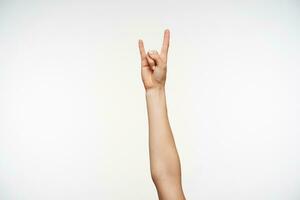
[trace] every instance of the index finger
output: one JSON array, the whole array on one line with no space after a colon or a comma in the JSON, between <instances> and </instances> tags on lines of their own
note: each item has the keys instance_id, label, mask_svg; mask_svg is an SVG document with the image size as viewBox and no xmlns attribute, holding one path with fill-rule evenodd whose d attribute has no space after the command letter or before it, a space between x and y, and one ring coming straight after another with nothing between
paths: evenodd
<instances>
[{"instance_id":1,"label":"index finger","mask_svg":"<svg viewBox=\"0 0 300 200\"><path fill-rule=\"evenodd\" d=\"M144 46L143 42L140 38L138 44L139 44L139 48L141 59L145 59L147 57L146 54L144 47Z\"/></svg>"},{"instance_id":2,"label":"index finger","mask_svg":"<svg viewBox=\"0 0 300 200\"><path fill-rule=\"evenodd\" d=\"M165 29L164 33L163 44L161 50L161 52L162 56L166 58L168 53L169 44L170 38L170 31L169 29Z\"/></svg>"}]
</instances>

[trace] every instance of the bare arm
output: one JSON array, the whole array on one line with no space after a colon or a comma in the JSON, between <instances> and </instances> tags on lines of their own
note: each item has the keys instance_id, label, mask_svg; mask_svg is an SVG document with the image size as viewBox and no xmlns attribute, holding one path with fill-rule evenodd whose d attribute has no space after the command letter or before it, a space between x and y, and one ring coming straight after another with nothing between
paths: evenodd
<instances>
[{"instance_id":1,"label":"bare arm","mask_svg":"<svg viewBox=\"0 0 300 200\"><path fill-rule=\"evenodd\" d=\"M168 28L164 33L163 45L160 54L156 51L151 51L146 54L142 40L139 40L139 46L141 58L141 72L143 83L144 83L147 108L149 131L149 144L151 177L156 187L158 194L160 200L185 200L181 182L181 173L180 160L177 151L171 128L169 123L166 100L165 85L167 69L167 59L170 36Z\"/></svg>"}]
</instances>

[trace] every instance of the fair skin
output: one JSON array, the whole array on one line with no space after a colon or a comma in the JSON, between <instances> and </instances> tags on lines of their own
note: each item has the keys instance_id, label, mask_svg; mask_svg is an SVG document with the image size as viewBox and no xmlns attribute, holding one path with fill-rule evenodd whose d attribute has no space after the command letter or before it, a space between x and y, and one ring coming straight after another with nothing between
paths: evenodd
<instances>
[{"instance_id":1,"label":"fair skin","mask_svg":"<svg viewBox=\"0 0 300 200\"><path fill-rule=\"evenodd\" d=\"M151 176L158 194L159 200L185 200L184 191L183 193L181 178L181 168L180 161L171 128L169 123L166 99L165 86L167 71L167 61L170 38L170 32L168 28L164 32L163 42L160 53L153 50L146 53L145 50L143 40L138 41L141 60L141 75L145 90L145 95L146 99L148 120L149 136L149 151Z\"/></svg>"}]
</instances>

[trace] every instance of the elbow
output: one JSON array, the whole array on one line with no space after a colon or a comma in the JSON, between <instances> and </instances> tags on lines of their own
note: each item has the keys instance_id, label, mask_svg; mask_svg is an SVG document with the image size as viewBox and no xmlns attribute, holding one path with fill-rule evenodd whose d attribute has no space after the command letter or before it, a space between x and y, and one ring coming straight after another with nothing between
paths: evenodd
<instances>
[{"instance_id":1,"label":"elbow","mask_svg":"<svg viewBox=\"0 0 300 200\"><path fill-rule=\"evenodd\" d=\"M171 170L167 170L169 171L157 171L155 172L151 171L151 178L154 183L154 184L158 184L159 183L168 181L181 180L181 175L180 171L177 171L175 172Z\"/></svg>"},{"instance_id":2,"label":"elbow","mask_svg":"<svg viewBox=\"0 0 300 200\"><path fill-rule=\"evenodd\" d=\"M160 180L162 179L163 175L159 173L153 172L151 172L151 178L154 183L156 183Z\"/></svg>"},{"instance_id":3,"label":"elbow","mask_svg":"<svg viewBox=\"0 0 300 200\"><path fill-rule=\"evenodd\" d=\"M168 156L169 159L165 159L162 161L156 160L156 162L151 165L151 177L153 182L155 183L169 181L169 180L174 181L181 180L181 166L179 158L177 154L174 155L177 157Z\"/></svg>"}]
</instances>

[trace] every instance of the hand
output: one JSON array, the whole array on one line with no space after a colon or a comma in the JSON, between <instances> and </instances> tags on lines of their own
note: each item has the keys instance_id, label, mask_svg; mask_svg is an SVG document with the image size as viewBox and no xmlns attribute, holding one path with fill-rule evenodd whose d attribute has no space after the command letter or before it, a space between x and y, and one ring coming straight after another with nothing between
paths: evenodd
<instances>
[{"instance_id":1,"label":"hand","mask_svg":"<svg viewBox=\"0 0 300 200\"><path fill-rule=\"evenodd\" d=\"M163 44L162 45L160 55L156 50L148 51L146 55L143 42L140 38L139 43L139 48L141 59L141 74L143 83L146 91L150 89L163 88L164 88L166 79L167 67L167 60L168 52L170 37L170 32L167 28L164 32Z\"/></svg>"}]
</instances>

